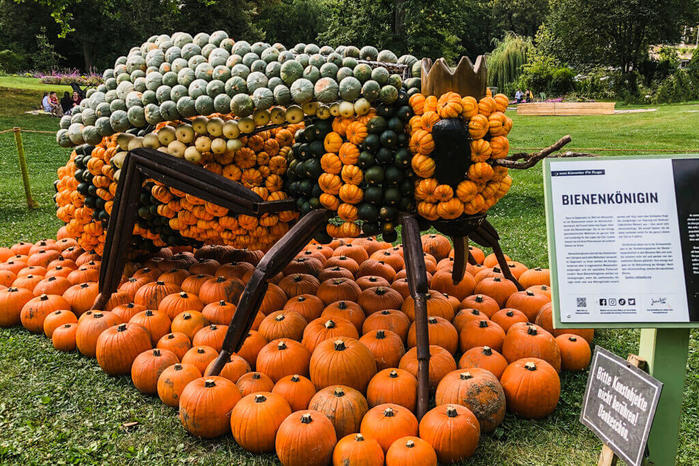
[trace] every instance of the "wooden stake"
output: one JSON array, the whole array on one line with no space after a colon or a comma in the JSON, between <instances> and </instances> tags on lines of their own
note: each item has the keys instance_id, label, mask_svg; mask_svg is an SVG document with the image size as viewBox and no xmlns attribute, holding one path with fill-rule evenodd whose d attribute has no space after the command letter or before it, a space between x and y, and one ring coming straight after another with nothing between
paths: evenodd
<instances>
[{"instance_id":1,"label":"wooden stake","mask_svg":"<svg viewBox=\"0 0 699 466\"><path fill-rule=\"evenodd\" d=\"M29 209L34 209L39 207L37 202L33 200L30 187L29 178L25 155L21 133L21 128L15 126L13 129L18 156L19 165L22 177L27 205Z\"/></svg>"}]
</instances>

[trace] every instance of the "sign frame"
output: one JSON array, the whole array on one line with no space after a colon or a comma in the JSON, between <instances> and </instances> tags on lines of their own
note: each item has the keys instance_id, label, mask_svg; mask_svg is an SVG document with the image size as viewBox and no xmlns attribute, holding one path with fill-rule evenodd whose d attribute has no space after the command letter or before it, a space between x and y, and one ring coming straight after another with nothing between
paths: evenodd
<instances>
[{"instance_id":1,"label":"sign frame","mask_svg":"<svg viewBox=\"0 0 699 466\"><path fill-rule=\"evenodd\" d=\"M560 306L559 283L557 274L558 266L555 252L556 248L553 213L553 202L551 178L551 162L560 161L560 159L543 159L543 174L547 240L549 264L551 275L553 327L557 329L566 328L654 328L664 329L681 328L699 328L699 321L691 322L562 322L560 316ZM596 160L632 160L665 159L685 159L690 158L699 159L699 154L663 154L659 155L649 154L650 155L626 156L610 156L566 158L565 162L588 162Z\"/></svg>"},{"instance_id":2,"label":"sign frame","mask_svg":"<svg viewBox=\"0 0 699 466\"><path fill-rule=\"evenodd\" d=\"M582 402L582 406L579 421L594 433L604 444L611 448L618 457L624 460L627 464L638 465L643 464L644 454L649 441L655 415L658 409L660 399L664 386L662 382L654 378L644 371L613 353L598 345L596 345L594 353L592 357L590 369ZM652 399L650 402L654 407L652 415L647 418L646 423L643 427L643 439L641 447L635 459L630 457L622 450L600 429L586 417L589 397L595 395L590 393L591 387L594 383L595 375L593 369L596 363L601 358L606 359L612 363L619 366L623 366L632 374L655 388Z\"/></svg>"}]
</instances>

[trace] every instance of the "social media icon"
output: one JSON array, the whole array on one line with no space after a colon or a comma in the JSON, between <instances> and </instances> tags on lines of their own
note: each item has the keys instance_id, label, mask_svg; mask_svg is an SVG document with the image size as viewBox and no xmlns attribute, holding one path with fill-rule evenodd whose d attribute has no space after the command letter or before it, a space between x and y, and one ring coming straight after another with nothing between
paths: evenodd
<instances>
[{"instance_id":1,"label":"social media icon","mask_svg":"<svg viewBox=\"0 0 699 466\"><path fill-rule=\"evenodd\" d=\"M609 305L611 306L615 306L617 305L617 301L616 298L610 298L609 301Z\"/></svg>"},{"instance_id":2,"label":"social media icon","mask_svg":"<svg viewBox=\"0 0 699 466\"><path fill-rule=\"evenodd\" d=\"M599 305L602 306L606 306L607 304L607 299L605 298L600 298L599 301Z\"/></svg>"},{"instance_id":3,"label":"social media icon","mask_svg":"<svg viewBox=\"0 0 699 466\"><path fill-rule=\"evenodd\" d=\"M618 300L618 304L622 306L626 304L626 300L624 298L621 298Z\"/></svg>"},{"instance_id":4,"label":"social media icon","mask_svg":"<svg viewBox=\"0 0 699 466\"><path fill-rule=\"evenodd\" d=\"M636 302L635 298L629 298L628 300L628 304L632 306L636 304Z\"/></svg>"}]
</instances>

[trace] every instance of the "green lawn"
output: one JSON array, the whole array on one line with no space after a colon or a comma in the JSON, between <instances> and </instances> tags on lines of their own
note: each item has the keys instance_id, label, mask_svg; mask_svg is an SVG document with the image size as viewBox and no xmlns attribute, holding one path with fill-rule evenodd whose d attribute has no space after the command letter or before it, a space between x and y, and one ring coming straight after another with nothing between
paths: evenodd
<instances>
[{"instance_id":1,"label":"green lawn","mask_svg":"<svg viewBox=\"0 0 699 466\"><path fill-rule=\"evenodd\" d=\"M126 377L107 377L93 361L76 354L57 354L47 339L18 329L0 330L0 449L0 464L76 463L201 464L270 464L274 456L252 456L239 449L230 436L213 441L203 441L190 437L181 427L175 412L154 398L140 395ZM570 148L640 149L649 154L658 149L699 151L699 134L696 124L699 103L658 107L658 112L590 117L513 117L512 147L538 148L549 145L566 133L574 137ZM587 374L563 373L561 402L554 415L543 421L524 421L508 415L503 425L492 435L484 437L470 464L526 464L571 465L596 463L601 443L579 423L580 404ZM35 241L53 235L60 224L53 215L52 199L55 170L65 162L69 152L56 146L52 135L24 134L33 192L42 207L32 212L26 211L12 134L0 134L0 246L23 240ZM489 213L492 223L500 230L505 252L531 266L547 266L546 242L540 167L515 174L512 191ZM693 331L682 421L678 464L695 464L699 447L699 332ZM32 91L0 90L0 130L14 126L42 130L56 129L58 119L20 114L33 99ZM639 332L632 330L602 330L597 333L596 343L622 356L637 351ZM136 421L138 426L126 429L123 423Z\"/></svg>"},{"instance_id":2,"label":"green lawn","mask_svg":"<svg viewBox=\"0 0 699 466\"><path fill-rule=\"evenodd\" d=\"M45 84L41 82L39 78L11 75L7 75L5 76L0 76L0 87L2 87L18 89L61 92L65 91L72 92L72 88L67 85L61 85Z\"/></svg>"}]
</instances>

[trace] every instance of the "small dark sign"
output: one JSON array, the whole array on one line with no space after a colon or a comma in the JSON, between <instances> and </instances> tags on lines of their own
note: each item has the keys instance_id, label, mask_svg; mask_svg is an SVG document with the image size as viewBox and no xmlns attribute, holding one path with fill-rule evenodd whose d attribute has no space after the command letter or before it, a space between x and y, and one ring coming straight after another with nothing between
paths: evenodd
<instances>
[{"instance_id":1,"label":"small dark sign","mask_svg":"<svg viewBox=\"0 0 699 466\"><path fill-rule=\"evenodd\" d=\"M588 378L580 420L622 459L630 465L641 465L647 441L663 384L659 381L623 359L596 345Z\"/></svg>"}]
</instances>

